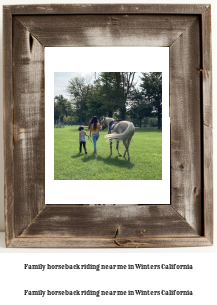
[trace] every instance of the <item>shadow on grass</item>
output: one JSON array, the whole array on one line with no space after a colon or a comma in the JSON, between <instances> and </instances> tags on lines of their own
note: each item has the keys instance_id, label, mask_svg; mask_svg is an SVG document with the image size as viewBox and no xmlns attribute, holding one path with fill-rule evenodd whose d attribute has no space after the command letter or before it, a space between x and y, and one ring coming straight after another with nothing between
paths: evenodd
<instances>
[{"instance_id":1,"label":"shadow on grass","mask_svg":"<svg viewBox=\"0 0 217 305\"><path fill-rule=\"evenodd\" d=\"M75 154L77 155L73 155L70 157L74 159L75 158L81 157L83 155L80 153Z\"/></svg>"},{"instance_id":2,"label":"shadow on grass","mask_svg":"<svg viewBox=\"0 0 217 305\"><path fill-rule=\"evenodd\" d=\"M71 156L71 158L75 159L77 158L81 158L83 157L82 161L85 162L87 161L96 159L96 155L94 154L90 154L90 155L82 153L78 153L76 154Z\"/></svg>"},{"instance_id":3,"label":"shadow on grass","mask_svg":"<svg viewBox=\"0 0 217 305\"><path fill-rule=\"evenodd\" d=\"M111 158L110 156L105 158L98 155L92 154L90 155L85 155L83 159L82 160L83 162L87 162L91 160L96 160L101 161L109 165L113 166L117 166L121 168L127 168L129 169L134 167L135 165L135 164L122 157L120 157L116 156L115 158Z\"/></svg>"}]
</instances>

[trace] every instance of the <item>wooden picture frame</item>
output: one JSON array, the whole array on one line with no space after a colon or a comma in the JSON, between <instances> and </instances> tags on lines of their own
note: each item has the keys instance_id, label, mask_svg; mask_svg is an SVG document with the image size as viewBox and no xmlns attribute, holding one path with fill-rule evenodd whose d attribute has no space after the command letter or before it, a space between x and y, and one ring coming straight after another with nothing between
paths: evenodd
<instances>
[{"instance_id":1,"label":"wooden picture frame","mask_svg":"<svg viewBox=\"0 0 217 305\"><path fill-rule=\"evenodd\" d=\"M4 78L4 142L5 164L5 207L6 247L83 247L175 247L210 246L213 242L213 191L212 136L212 76L211 53L211 5L103 4L83 4L75 5L52 4L42 5L4 6L3 34ZM52 46L89 46L150 46L170 48L170 108L171 130L171 169L171 205L150 205L144 200L144 204L123 206L106 205L45 205L45 142L44 109L45 100L44 85L44 48Z\"/></svg>"}]
</instances>

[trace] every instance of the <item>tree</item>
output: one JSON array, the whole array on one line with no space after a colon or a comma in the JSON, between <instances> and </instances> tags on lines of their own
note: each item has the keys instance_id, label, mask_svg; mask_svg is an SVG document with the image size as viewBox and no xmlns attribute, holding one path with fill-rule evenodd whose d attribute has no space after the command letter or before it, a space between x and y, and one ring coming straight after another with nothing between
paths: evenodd
<instances>
[{"instance_id":1,"label":"tree","mask_svg":"<svg viewBox=\"0 0 217 305\"><path fill-rule=\"evenodd\" d=\"M90 119L93 116L97 116L98 118L104 115L105 114L105 110L103 107L103 103L101 95L101 93L98 87L97 80L96 80L93 85L90 86L89 95L88 93L87 102L88 109L87 113Z\"/></svg>"},{"instance_id":2,"label":"tree","mask_svg":"<svg viewBox=\"0 0 217 305\"><path fill-rule=\"evenodd\" d=\"M134 81L135 72L116 72L116 73L118 88L120 91L120 92L119 96L121 105L120 110L121 118L124 120L126 116L127 101L131 92L132 89L133 91L134 85L133 81Z\"/></svg>"},{"instance_id":3,"label":"tree","mask_svg":"<svg viewBox=\"0 0 217 305\"><path fill-rule=\"evenodd\" d=\"M152 72L148 73L142 73L141 81L140 87L142 88L143 94L145 97L149 102L152 108L152 112L151 110L152 115L157 117L158 119L158 128L160 129L162 126L162 121L161 123L162 117L162 73L160 72Z\"/></svg>"},{"instance_id":4,"label":"tree","mask_svg":"<svg viewBox=\"0 0 217 305\"><path fill-rule=\"evenodd\" d=\"M125 120L126 114L127 102L129 95L134 87L134 80L135 72L101 72L99 78L98 89L101 95L102 103L103 103L102 107L107 113L108 117L113 117L114 112L118 112L121 118Z\"/></svg>"},{"instance_id":5,"label":"tree","mask_svg":"<svg viewBox=\"0 0 217 305\"><path fill-rule=\"evenodd\" d=\"M54 102L54 119L55 121L59 120L59 118L61 114L61 110L58 104Z\"/></svg>"},{"instance_id":6,"label":"tree","mask_svg":"<svg viewBox=\"0 0 217 305\"><path fill-rule=\"evenodd\" d=\"M81 125L84 121L86 123L91 116L95 115L99 117L103 115L111 117L117 115L125 120L128 100L133 91L134 87L134 80L135 72L101 72L95 80L94 82L91 82L86 79L82 77L76 77L70 80L67 88L70 98L72 104L72 108L71 112L73 112L79 117ZM67 116L67 111L65 115Z\"/></svg>"},{"instance_id":7,"label":"tree","mask_svg":"<svg viewBox=\"0 0 217 305\"><path fill-rule=\"evenodd\" d=\"M116 95L117 97L116 88L116 77L114 72L101 72L97 80L95 82L95 91L98 96L100 100L101 104L100 106L101 110L105 116L113 117L114 112L116 111L118 107L117 100Z\"/></svg>"},{"instance_id":8,"label":"tree","mask_svg":"<svg viewBox=\"0 0 217 305\"><path fill-rule=\"evenodd\" d=\"M65 118L64 114L61 114L59 118L60 122L62 122L63 124L64 120L64 116Z\"/></svg>"},{"instance_id":9,"label":"tree","mask_svg":"<svg viewBox=\"0 0 217 305\"><path fill-rule=\"evenodd\" d=\"M130 101L129 103L129 107L127 113L132 118L134 118L138 120L139 122L139 127L141 128L142 119L145 117L149 117L151 112L151 107L150 103L145 97L142 93L142 92L137 89L136 89L132 92Z\"/></svg>"},{"instance_id":10,"label":"tree","mask_svg":"<svg viewBox=\"0 0 217 305\"><path fill-rule=\"evenodd\" d=\"M66 116L66 118L69 113L70 115L71 108L71 104L67 99L62 96L64 95L58 95L60 96L55 96L54 101L54 120L59 120L61 115Z\"/></svg>"},{"instance_id":11,"label":"tree","mask_svg":"<svg viewBox=\"0 0 217 305\"><path fill-rule=\"evenodd\" d=\"M70 95L72 104L76 114L79 118L81 125L83 122L87 122L88 104L87 106L88 99L88 95L90 91L90 85L85 78L81 77L75 77L69 81L69 83L67 87L67 90Z\"/></svg>"}]
</instances>

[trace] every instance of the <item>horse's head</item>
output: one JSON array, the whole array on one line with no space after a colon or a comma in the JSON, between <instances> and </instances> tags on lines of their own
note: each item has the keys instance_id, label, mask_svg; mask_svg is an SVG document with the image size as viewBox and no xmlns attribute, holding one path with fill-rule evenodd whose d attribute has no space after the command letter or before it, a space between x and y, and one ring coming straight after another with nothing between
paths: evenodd
<instances>
[{"instance_id":1,"label":"horse's head","mask_svg":"<svg viewBox=\"0 0 217 305\"><path fill-rule=\"evenodd\" d=\"M107 121L106 123L106 118L103 116L101 120L102 131L103 130L105 130L108 126Z\"/></svg>"}]
</instances>

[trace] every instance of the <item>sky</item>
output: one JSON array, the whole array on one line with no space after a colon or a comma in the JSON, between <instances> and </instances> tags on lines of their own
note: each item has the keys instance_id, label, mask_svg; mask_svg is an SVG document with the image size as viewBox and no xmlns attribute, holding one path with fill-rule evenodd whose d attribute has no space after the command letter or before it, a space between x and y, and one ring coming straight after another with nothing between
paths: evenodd
<instances>
[{"instance_id":1,"label":"sky","mask_svg":"<svg viewBox=\"0 0 217 305\"><path fill-rule=\"evenodd\" d=\"M69 98L69 96L66 90L69 80L77 76L86 77L84 78L88 77L90 80L94 80L95 76L95 73L96 73L96 76L100 73L98 72L55 72L54 75L54 96L62 95L66 98ZM141 72L136 72L134 80L138 82L140 80Z\"/></svg>"}]
</instances>

